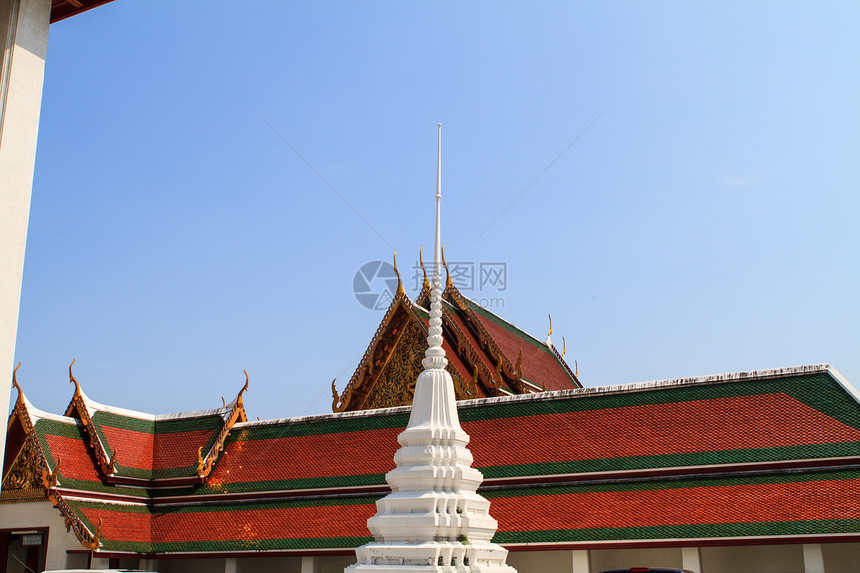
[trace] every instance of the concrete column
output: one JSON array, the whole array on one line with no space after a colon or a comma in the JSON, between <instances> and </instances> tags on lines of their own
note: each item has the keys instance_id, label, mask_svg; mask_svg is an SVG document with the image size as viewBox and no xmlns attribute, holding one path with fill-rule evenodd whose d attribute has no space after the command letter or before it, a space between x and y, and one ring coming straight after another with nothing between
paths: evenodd
<instances>
[{"instance_id":1,"label":"concrete column","mask_svg":"<svg viewBox=\"0 0 860 573\"><path fill-rule=\"evenodd\" d=\"M145 571L156 571L155 560L151 559L140 559L138 567L139 569Z\"/></svg>"},{"instance_id":2,"label":"concrete column","mask_svg":"<svg viewBox=\"0 0 860 573\"><path fill-rule=\"evenodd\" d=\"M105 570L110 568L110 559L101 557L93 557L90 565L90 569L97 570Z\"/></svg>"},{"instance_id":3,"label":"concrete column","mask_svg":"<svg viewBox=\"0 0 860 573\"><path fill-rule=\"evenodd\" d=\"M803 544L802 548L803 548L804 572L807 573L825 573L824 563L822 549L820 544Z\"/></svg>"},{"instance_id":4,"label":"concrete column","mask_svg":"<svg viewBox=\"0 0 860 573\"><path fill-rule=\"evenodd\" d=\"M237 558L225 558L225 566L224 573L237 573Z\"/></svg>"},{"instance_id":5,"label":"concrete column","mask_svg":"<svg viewBox=\"0 0 860 573\"><path fill-rule=\"evenodd\" d=\"M314 567L315 563L314 562L315 560L313 556L303 556L301 562L301 569L300 573L314 573Z\"/></svg>"},{"instance_id":6,"label":"concrete column","mask_svg":"<svg viewBox=\"0 0 860 573\"><path fill-rule=\"evenodd\" d=\"M571 550L572 562L572 573L591 573L589 552L586 550Z\"/></svg>"},{"instance_id":7,"label":"concrete column","mask_svg":"<svg viewBox=\"0 0 860 573\"><path fill-rule=\"evenodd\" d=\"M702 573L700 550L698 547L682 547L682 568L687 569L695 573Z\"/></svg>"},{"instance_id":8,"label":"concrete column","mask_svg":"<svg viewBox=\"0 0 860 573\"><path fill-rule=\"evenodd\" d=\"M25 250L41 103L51 4L51 0L0 0L0 47L4 48L0 67L0 398L4 416L10 394ZM0 454L5 446L6 424L0 424Z\"/></svg>"}]
</instances>

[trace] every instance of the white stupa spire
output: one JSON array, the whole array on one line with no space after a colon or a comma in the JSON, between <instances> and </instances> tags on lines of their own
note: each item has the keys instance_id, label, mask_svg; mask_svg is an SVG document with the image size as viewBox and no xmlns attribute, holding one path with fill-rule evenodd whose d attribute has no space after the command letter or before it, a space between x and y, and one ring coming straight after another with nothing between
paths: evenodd
<instances>
[{"instance_id":1,"label":"white stupa spire","mask_svg":"<svg viewBox=\"0 0 860 573\"><path fill-rule=\"evenodd\" d=\"M385 476L392 492L377 502L377 514L368 520L368 527L376 540L356 549L357 563L347 568L347 573L455 572L470 573L516 573L505 563L507 550L491 541L498 524L489 514L490 503L476 492L484 476L471 466L473 457L466 447L470 438L460 427L452 378L445 368L447 361L442 343L441 222L441 124L439 124L439 147L437 164L436 223L433 275L430 292L430 316L426 351L422 364L424 369L417 379L409 423L397 439L401 446L394 456L396 467Z\"/></svg>"}]
</instances>

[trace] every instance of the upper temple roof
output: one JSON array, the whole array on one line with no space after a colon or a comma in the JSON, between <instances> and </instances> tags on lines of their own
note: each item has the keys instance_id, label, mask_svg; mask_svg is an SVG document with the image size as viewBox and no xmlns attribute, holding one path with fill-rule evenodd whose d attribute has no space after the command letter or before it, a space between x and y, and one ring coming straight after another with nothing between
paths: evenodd
<instances>
[{"instance_id":1,"label":"upper temple roof","mask_svg":"<svg viewBox=\"0 0 860 573\"><path fill-rule=\"evenodd\" d=\"M443 296L443 343L457 398L461 400L488 397L528 394L550 390L565 390L582 387L576 375L551 343L538 340L460 293L449 277ZM425 350L429 316L429 288L426 282L415 303L399 288L358 366L343 391L339 394L333 383L333 411L337 412L407 405L411 403L414 386Z\"/></svg>"},{"instance_id":2,"label":"upper temple roof","mask_svg":"<svg viewBox=\"0 0 860 573\"><path fill-rule=\"evenodd\" d=\"M491 513L500 522L495 541L506 545L543 544L552 547L695 541L743 542L774 536L800 540L826 534L860 536L860 411L857 392L828 365L462 401L457 404L462 427L470 435L474 466L486 476L480 492L492 502ZM392 469L397 437L407 423L410 408L405 407L233 424L209 473L193 483L150 482L142 488L106 478L91 447L89 430L81 420L38 412L20 395L10 423L4 484L26 441L31 446L44 490L61 511L81 526L82 540L108 555L212 554L223 551L343 552L369 540L365 521L375 512L375 500L387 491L384 474ZM152 440L154 459L175 445L185 453L168 452L182 460L199 440ZM176 424L180 435L195 431L183 425L210 414L151 418Z\"/></svg>"}]
</instances>

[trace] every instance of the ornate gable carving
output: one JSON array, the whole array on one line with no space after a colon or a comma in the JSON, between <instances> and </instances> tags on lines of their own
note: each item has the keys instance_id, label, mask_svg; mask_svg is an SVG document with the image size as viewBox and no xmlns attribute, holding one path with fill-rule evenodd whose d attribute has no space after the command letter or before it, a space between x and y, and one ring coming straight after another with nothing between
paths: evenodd
<instances>
[{"instance_id":1,"label":"ornate gable carving","mask_svg":"<svg viewBox=\"0 0 860 573\"><path fill-rule=\"evenodd\" d=\"M43 486L41 472L36 466L35 459L36 455L29 439L25 439L22 447L15 459L8 473L4 476L2 484L2 493L0 499L4 502L16 502L39 501L46 499L46 491Z\"/></svg>"},{"instance_id":2,"label":"ornate gable carving","mask_svg":"<svg viewBox=\"0 0 860 573\"><path fill-rule=\"evenodd\" d=\"M404 326L403 331L373 387L370 391L363 405L363 409L368 409L401 406L411 404L413 397L416 380L422 368L421 364L426 346L426 335L416 322L410 321Z\"/></svg>"}]
</instances>

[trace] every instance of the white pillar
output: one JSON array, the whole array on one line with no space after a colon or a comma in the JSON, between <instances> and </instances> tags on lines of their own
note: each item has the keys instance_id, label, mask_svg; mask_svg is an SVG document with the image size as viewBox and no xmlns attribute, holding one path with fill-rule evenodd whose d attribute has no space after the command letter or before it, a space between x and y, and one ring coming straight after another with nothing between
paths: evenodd
<instances>
[{"instance_id":1,"label":"white pillar","mask_svg":"<svg viewBox=\"0 0 860 573\"><path fill-rule=\"evenodd\" d=\"M90 569L97 570L106 570L110 568L110 562L109 558L99 557L94 556L91 560Z\"/></svg>"},{"instance_id":2,"label":"white pillar","mask_svg":"<svg viewBox=\"0 0 860 573\"><path fill-rule=\"evenodd\" d=\"M820 544L803 544L804 573L825 573L824 563L822 549Z\"/></svg>"},{"instance_id":3,"label":"white pillar","mask_svg":"<svg viewBox=\"0 0 860 573\"><path fill-rule=\"evenodd\" d=\"M572 558L572 573L591 573L589 554L588 550L571 550Z\"/></svg>"},{"instance_id":4,"label":"white pillar","mask_svg":"<svg viewBox=\"0 0 860 573\"><path fill-rule=\"evenodd\" d=\"M0 67L0 177L0 399L5 417L11 386L26 238L35 159L51 4L51 0L0 0L0 45L3 49ZM0 424L0 454L5 446L6 424Z\"/></svg>"},{"instance_id":5,"label":"white pillar","mask_svg":"<svg viewBox=\"0 0 860 573\"><path fill-rule=\"evenodd\" d=\"M155 564L155 560L151 559L140 559L138 568L143 571L156 571Z\"/></svg>"},{"instance_id":6,"label":"white pillar","mask_svg":"<svg viewBox=\"0 0 860 573\"><path fill-rule=\"evenodd\" d=\"M224 573L237 573L237 558L225 558L225 564Z\"/></svg>"},{"instance_id":7,"label":"white pillar","mask_svg":"<svg viewBox=\"0 0 860 573\"><path fill-rule=\"evenodd\" d=\"M700 551L699 547L682 547L682 568L692 571L694 573L702 573Z\"/></svg>"},{"instance_id":8,"label":"white pillar","mask_svg":"<svg viewBox=\"0 0 860 573\"><path fill-rule=\"evenodd\" d=\"M303 556L301 560L301 569L300 573L314 573L314 562L315 560L313 556Z\"/></svg>"}]
</instances>

